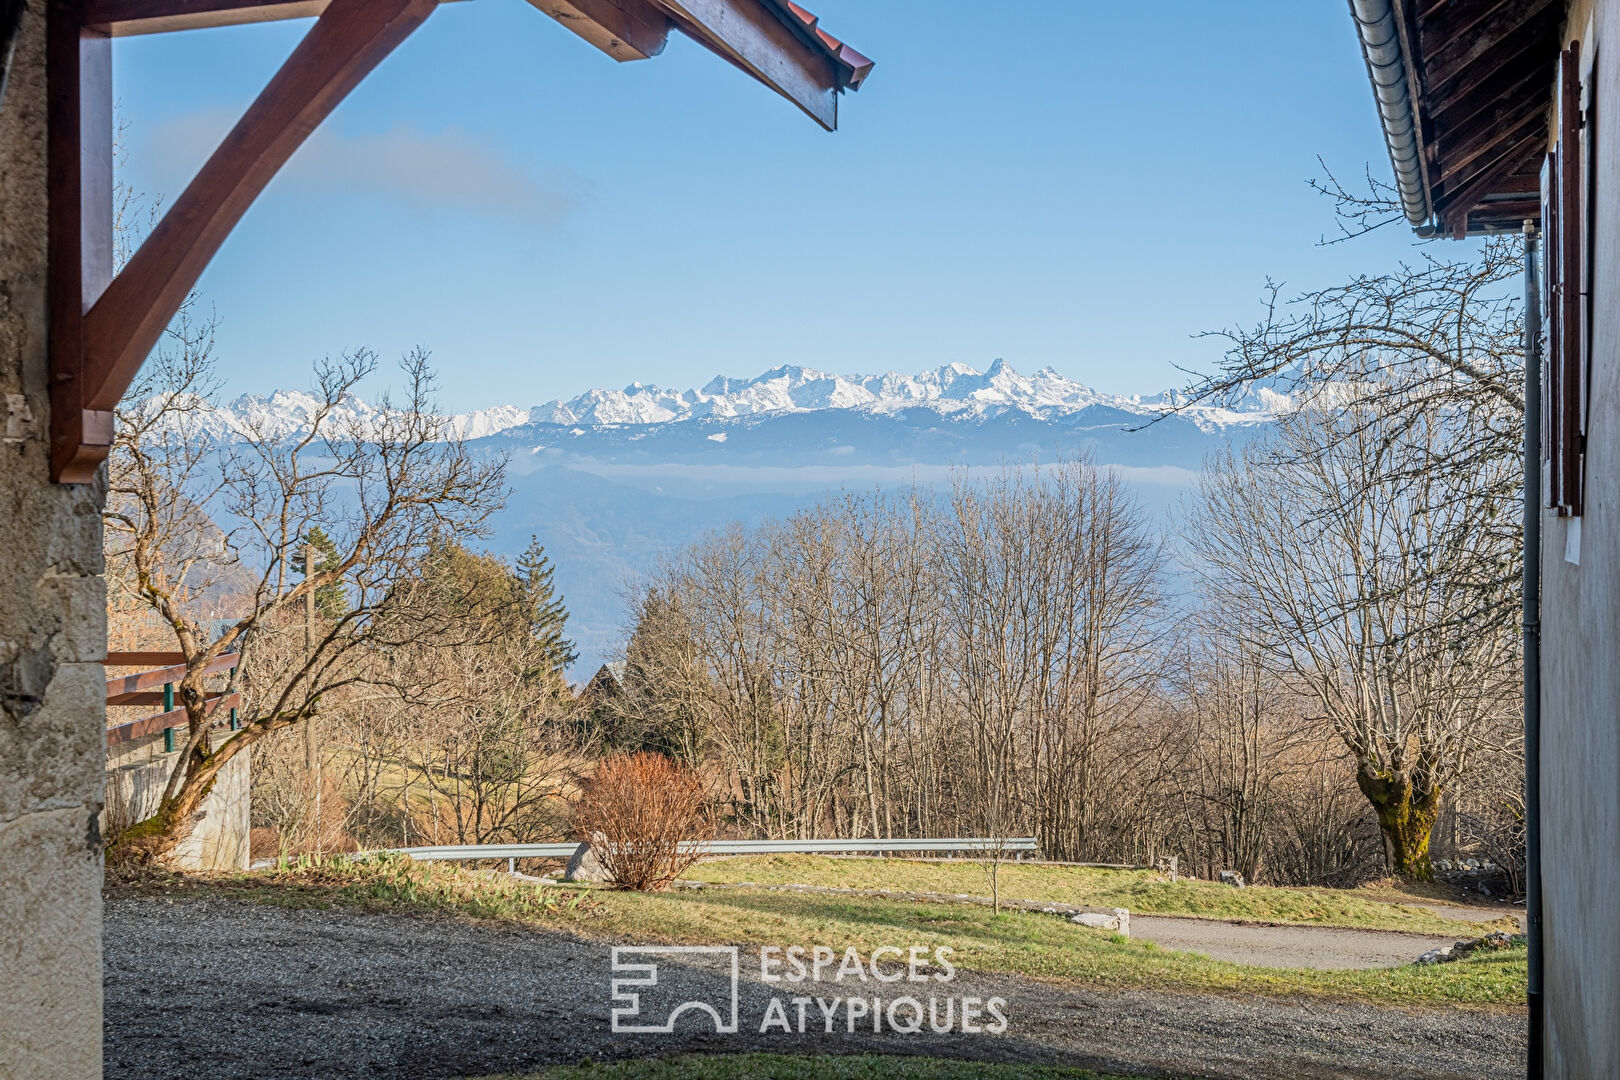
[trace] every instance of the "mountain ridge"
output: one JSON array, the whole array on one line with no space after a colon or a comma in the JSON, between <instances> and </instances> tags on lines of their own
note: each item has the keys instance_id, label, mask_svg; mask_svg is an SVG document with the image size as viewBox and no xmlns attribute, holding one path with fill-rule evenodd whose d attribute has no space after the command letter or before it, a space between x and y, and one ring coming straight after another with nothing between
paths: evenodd
<instances>
[{"instance_id":1,"label":"mountain ridge","mask_svg":"<svg viewBox=\"0 0 1620 1080\"><path fill-rule=\"evenodd\" d=\"M635 381L622 389L594 388L567 400L555 399L530 407L506 404L445 416L446 432L473 441L536 425L610 428L673 424L696 420L727 420L845 410L883 416L921 408L948 420L981 420L1016 412L1037 420L1053 420L1095 409L1111 410L1145 422L1175 414L1207 431L1268 422L1290 406L1288 396L1262 384L1248 387L1236 398L1217 404L1184 404L1180 391L1166 391L1152 396L1103 394L1046 366L1027 377L999 358L982 371L958 362L910 375L890 370L879 375L837 374L803 366L781 365L752 378L715 377L702 387L680 391ZM221 438L242 437L255 430L280 438L306 431L320 400L302 391L278 390L269 395L244 394L225 404L204 406L195 419L202 432ZM353 396L335 410L340 425L362 431L371 429L384 415L381 409ZM714 441L725 442L724 433L716 433Z\"/></svg>"}]
</instances>

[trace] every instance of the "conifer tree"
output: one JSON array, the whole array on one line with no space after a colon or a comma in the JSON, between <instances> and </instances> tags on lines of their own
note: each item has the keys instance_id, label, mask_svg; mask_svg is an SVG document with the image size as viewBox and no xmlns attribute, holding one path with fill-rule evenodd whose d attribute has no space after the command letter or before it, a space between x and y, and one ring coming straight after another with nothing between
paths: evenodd
<instances>
[{"instance_id":1,"label":"conifer tree","mask_svg":"<svg viewBox=\"0 0 1620 1080\"><path fill-rule=\"evenodd\" d=\"M565 636L568 614L563 597L557 593L553 582L554 568L536 537L531 537L531 542L516 564L516 571L525 595L531 634L540 642L549 673L561 681L565 668L577 659L578 654L573 642Z\"/></svg>"},{"instance_id":2,"label":"conifer tree","mask_svg":"<svg viewBox=\"0 0 1620 1080\"><path fill-rule=\"evenodd\" d=\"M315 594L315 605L318 612L328 620L338 620L349 611L349 600L344 586L340 581L317 587ZM335 567L339 559L336 544L318 525L307 533L305 540L315 553L315 566L313 572L319 573L331 566ZM307 576L310 571L303 566L305 548L301 545L294 553L291 561L293 571Z\"/></svg>"}]
</instances>

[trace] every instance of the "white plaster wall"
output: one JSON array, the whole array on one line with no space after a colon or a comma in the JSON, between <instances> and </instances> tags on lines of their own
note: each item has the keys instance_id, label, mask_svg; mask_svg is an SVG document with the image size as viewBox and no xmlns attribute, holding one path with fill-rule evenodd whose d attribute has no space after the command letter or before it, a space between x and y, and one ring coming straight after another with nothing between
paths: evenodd
<instances>
[{"instance_id":1,"label":"white plaster wall","mask_svg":"<svg viewBox=\"0 0 1620 1080\"><path fill-rule=\"evenodd\" d=\"M1620 4L1608 0L1574 4L1566 37L1582 39L1583 52L1597 46L1598 123L1594 239L1593 354L1583 517L1580 524L1579 563L1571 563L1570 521L1548 515L1543 518L1543 871L1547 1041L1546 1076L1571 1080L1620 1076L1620 751L1620 22Z\"/></svg>"}]
</instances>

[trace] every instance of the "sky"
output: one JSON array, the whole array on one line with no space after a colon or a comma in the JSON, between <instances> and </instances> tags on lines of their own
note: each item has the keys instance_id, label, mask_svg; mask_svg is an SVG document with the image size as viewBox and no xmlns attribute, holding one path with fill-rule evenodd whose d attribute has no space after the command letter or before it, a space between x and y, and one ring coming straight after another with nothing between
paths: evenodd
<instances>
[{"instance_id":1,"label":"sky","mask_svg":"<svg viewBox=\"0 0 1620 1080\"><path fill-rule=\"evenodd\" d=\"M829 135L791 104L677 34L661 57L619 65L522 0L474 0L445 5L342 104L250 210L200 281L201 303L218 317L218 364L230 395L304 386L318 358L366 346L390 363L416 345L433 352L447 410L530 404L638 381L682 388L795 363L837 373L914 372L959 361L982 369L998 356L1024 372L1049 366L1107 393L1152 393L1186 381L1177 368L1210 369L1220 344L1198 333L1257 320L1268 277L1296 292L1391 265L1414 248L1399 225L1346 244L1320 245L1336 232L1330 204L1306 186L1324 162L1343 178L1390 171L1351 19L1343 5L1292 0L1168 0L1151 6L1092 0L806 0L828 28L877 62L863 89L841 99L840 131ZM175 197L311 23L302 21L118 40L114 88L126 132L122 180L153 201Z\"/></svg>"}]
</instances>

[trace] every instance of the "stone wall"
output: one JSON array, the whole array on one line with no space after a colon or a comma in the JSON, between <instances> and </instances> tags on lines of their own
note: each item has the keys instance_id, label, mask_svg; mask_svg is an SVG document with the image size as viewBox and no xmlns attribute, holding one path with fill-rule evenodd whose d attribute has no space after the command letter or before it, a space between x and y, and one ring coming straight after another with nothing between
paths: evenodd
<instances>
[{"instance_id":1,"label":"stone wall","mask_svg":"<svg viewBox=\"0 0 1620 1080\"><path fill-rule=\"evenodd\" d=\"M98 823L103 783L105 612L99 488L53 486L48 475L44 21L45 0L28 0L0 118L0 924L8 928L0 943L0 1076L47 1080L101 1076L101 871Z\"/></svg>"},{"instance_id":2,"label":"stone wall","mask_svg":"<svg viewBox=\"0 0 1620 1080\"><path fill-rule=\"evenodd\" d=\"M201 805L201 819L196 828L176 849L172 857L178 868L190 870L244 870L248 868L251 819L251 753L240 753L222 768L210 793ZM160 733L121 746L107 761L106 792L102 824L104 831L143 820L155 812L179 754L162 752L163 740Z\"/></svg>"}]
</instances>

